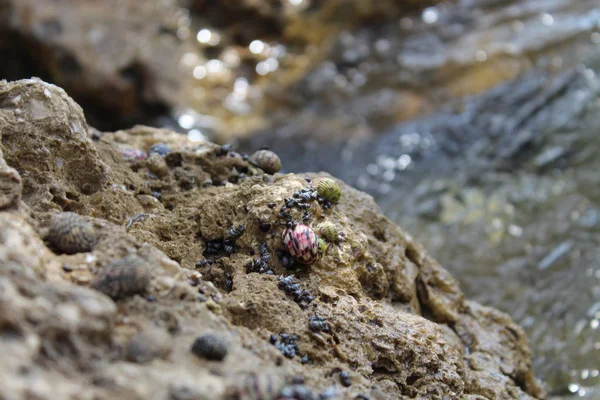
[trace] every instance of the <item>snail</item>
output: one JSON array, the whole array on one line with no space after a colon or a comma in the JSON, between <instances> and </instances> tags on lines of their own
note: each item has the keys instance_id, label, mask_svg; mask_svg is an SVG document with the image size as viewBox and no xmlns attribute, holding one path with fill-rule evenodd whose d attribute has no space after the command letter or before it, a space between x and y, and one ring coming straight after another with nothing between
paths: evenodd
<instances>
[{"instance_id":1,"label":"snail","mask_svg":"<svg viewBox=\"0 0 600 400\"><path fill-rule=\"evenodd\" d=\"M312 180L311 185L317 192L319 196L325 199L334 204L338 203L340 199L341 195L341 190L339 186L333 179L325 177L320 177Z\"/></svg>"},{"instance_id":2,"label":"snail","mask_svg":"<svg viewBox=\"0 0 600 400\"><path fill-rule=\"evenodd\" d=\"M91 284L92 288L101 292L114 299L124 298L142 292L150 282L150 273L146 265L146 261L134 255L129 255L122 259L112 263L108 266L104 268Z\"/></svg>"},{"instance_id":3,"label":"snail","mask_svg":"<svg viewBox=\"0 0 600 400\"><path fill-rule=\"evenodd\" d=\"M92 224L78 214L69 212L56 214L52 217L47 238L51 245L58 250L67 254L72 254L84 252L88 252L92 250L97 241L97 233Z\"/></svg>"},{"instance_id":4,"label":"snail","mask_svg":"<svg viewBox=\"0 0 600 400\"><path fill-rule=\"evenodd\" d=\"M298 224L295 227L286 229L283 234L283 242L291 256L298 261L305 264L312 264L318 261L322 256L327 247L323 240L319 238L311 228L305 225Z\"/></svg>"},{"instance_id":5,"label":"snail","mask_svg":"<svg viewBox=\"0 0 600 400\"><path fill-rule=\"evenodd\" d=\"M279 171L281 167L281 161L279 157L273 152L269 150L260 150L252 154L249 158L249 162L269 174L273 174Z\"/></svg>"}]
</instances>

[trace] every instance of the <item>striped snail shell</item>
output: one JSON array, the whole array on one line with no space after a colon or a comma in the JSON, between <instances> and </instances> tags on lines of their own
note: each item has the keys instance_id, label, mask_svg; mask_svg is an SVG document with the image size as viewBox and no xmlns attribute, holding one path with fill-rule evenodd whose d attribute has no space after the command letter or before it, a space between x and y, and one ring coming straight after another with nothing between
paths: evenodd
<instances>
[{"instance_id":1,"label":"striped snail shell","mask_svg":"<svg viewBox=\"0 0 600 400\"><path fill-rule=\"evenodd\" d=\"M75 213L68 212L56 214L52 217L49 227L47 239L53 247L62 252L68 254L72 254L84 252L88 252L92 250L97 241L97 233L92 224L88 222L85 218Z\"/></svg>"},{"instance_id":2,"label":"striped snail shell","mask_svg":"<svg viewBox=\"0 0 600 400\"><path fill-rule=\"evenodd\" d=\"M145 290L151 279L150 272L146 264L146 261L134 255L128 255L122 259L114 262L104 268L92 282L90 287L101 292L114 299L118 299L131 296L139 293Z\"/></svg>"},{"instance_id":3,"label":"striped snail shell","mask_svg":"<svg viewBox=\"0 0 600 400\"><path fill-rule=\"evenodd\" d=\"M279 171L281 167L281 161L277 154L269 150L259 150L250 156L249 162L269 174L273 174Z\"/></svg>"},{"instance_id":4,"label":"striped snail shell","mask_svg":"<svg viewBox=\"0 0 600 400\"><path fill-rule=\"evenodd\" d=\"M322 257L324 248L324 243L315 233L311 228L305 225L299 224L292 228L286 229L283 234L283 242L291 256L299 262L306 264L312 264L318 261Z\"/></svg>"},{"instance_id":5,"label":"striped snail shell","mask_svg":"<svg viewBox=\"0 0 600 400\"><path fill-rule=\"evenodd\" d=\"M285 385L285 381L282 377L268 373L251 373L239 378L239 382L237 386L236 395L239 400L275 400L280 398L279 394Z\"/></svg>"}]
</instances>

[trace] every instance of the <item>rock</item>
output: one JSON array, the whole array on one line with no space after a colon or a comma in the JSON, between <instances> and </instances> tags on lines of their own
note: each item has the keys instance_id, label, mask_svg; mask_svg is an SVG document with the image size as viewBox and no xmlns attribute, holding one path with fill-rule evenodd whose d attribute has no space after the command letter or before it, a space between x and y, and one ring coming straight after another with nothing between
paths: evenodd
<instances>
[{"instance_id":1,"label":"rock","mask_svg":"<svg viewBox=\"0 0 600 400\"><path fill-rule=\"evenodd\" d=\"M100 159L88 136L87 124L80 108L62 89L35 79L12 82L0 81L0 117L2 148L6 163L20 172L23 187L22 198L31 208L43 210L56 209L60 205L66 206L82 194L93 194L102 188L107 179L106 166Z\"/></svg>"},{"instance_id":2,"label":"rock","mask_svg":"<svg viewBox=\"0 0 600 400\"><path fill-rule=\"evenodd\" d=\"M51 91L46 107L53 110L70 105L72 114L53 113L34 124L12 125L5 107L0 110L0 131L3 135L3 153L8 167L18 170L24 181L23 204L16 210L0 210L0 308L0 372L10 383L0 389L0 396L15 397L47 392L51 397L128 398L222 399L259 393L272 397L274 389L311 396L356 396L359 392L374 399L411 398L543 398L543 392L532 371L530 353L524 332L505 314L466 300L454 278L403 231L383 216L371 197L326 174L270 175L254 171L241 155L212 143L196 143L167 132L143 127L101 135L96 141L52 129L70 119L86 125L79 108L57 89L37 81L27 81L24 94ZM97 231L97 242L89 253L55 254L42 241L53 214L46 210L65 207L84 215ZM344 233L343 240L330 244L320 259L308 266L289 262L281 235L296 220L314 229L329 220ZM42 171L36 162L17 156L33 151L35 142L48 143L53 134L61 134L61 145L49 146L43 162L53 166L60 157L64 166L85 160L100 185L92 194L76 183L82 172L53 168ZM119 144L146 151L155 143L165 143L172 149L164 158L170 170L160 179L149 172L145 161L127 161L118 153ZM317 177L331 178L344 194L336 205L312 199L300 202L290 201ZM143 211L140 197L152 194L164 207L151 208L142 219L134 217ZM44 195L67 193L72 200L54 203ZM349 388L340 384L340 370L348 373ZM258 259L266 268L246 268ZM201 362L189 349L200 356L220 363ZM2 85L18 89L24 82ZM159 331L144 333L150 325ZM134 264L133 273L122 272Z\"/></svg>"},{"instance_id":3,"label":"rock","mask_svg":"<svg viewBox=\"0 0 600 400\"><path fill-rule=\"evenodd\" d=\"M104 7L101 1L89 0L72 3L57 3L51 0L11 0L0 3L0 37L7 39L0 41L0 56L3 60L0 70L0 76L12 79L19 79L39 76L61 86L85 108L88 117L96 126L110 129L147 121L177 104L179 78L177 65L184 48L177 34L179 28L188 29L183 18L183 11L170 2L128 0L110 7Z\"/></svg>"},{"instance_id":4,"label":"rock","mask_svg":"<svg viewBox=\"0 0 600 400\"><path fill-rule=\"evenodd\" d=\"M191 10L198 13L222 29L229 28L228 32L242 42L247 43L258 37L273 36L306 41L315 40L315 32L302 31L296 27L295 22L304 17L294 12L297 5L285 4L270 0L225 0L217 3L205 0L192 0ZM432 2L421 0L385 0L374 3L368 3L358 0L330 0L310 6L300 5L300 11L306 11L306 20L312 18L322 23L341 27L355 25L365 20L395 18L404 15L407 11L421 8ZM315 29L319 29L319 24L315 22Z\"/></svg>"},{"instance_id":5,"label":"rock","mask_svg":"<svg viewBox=\"0 0 600 400\"><path fill-rule=\"evenodd\" d=\"M27 220L21 216L2 211L0 214L0 225L2 229L0 233L0 263L4 272L16 270L31 277L39 276L43 276L48 268L47 263L52 261L51 251L46 247L34 228L30 226Z\"/></svg>"},{"instance_id":6,"label":"rock","mask_svg":"<svg viewBox=\"0 0 600 400\"><path fill-rule=\"evenodd\" d=\"M0 149L0 210L11 209L17 208L19 205L21 200L22 186L22 181L20 176L16 170L7 166L5 161L2 156L2 152Z\"/></svg>"},{"instance_id":7,"label":"rock","mask_svg":"<svg viewBox=\"0 0 600 400\"><path fill-rule=\"evenodd\" d=\"M151 327L141 331L132 338L127 345L126 350L126 358L131 361L138 363L146 363L158 358L165 358L171 353L172 347L172 337L165 331L161 329Z\"/></svg>"},{"instance_id":8,"label":"rock","mask_svg":"<svg viewBox=\"0 0 600 400\"><path fill-rule=\"evenodd\" d=\"M161 178L167 175L169 171L168 167L165 161L162 156L156 153L152 153L148 158L146 162L147 162L148 169L156 175Z\"/></svg>"}]
</instances>

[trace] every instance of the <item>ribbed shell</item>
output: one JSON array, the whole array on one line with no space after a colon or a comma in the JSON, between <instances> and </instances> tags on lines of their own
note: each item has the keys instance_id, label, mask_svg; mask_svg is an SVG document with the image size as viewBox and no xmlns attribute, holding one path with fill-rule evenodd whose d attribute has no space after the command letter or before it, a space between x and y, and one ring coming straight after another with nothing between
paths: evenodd
<instances>
[{"instance_id":1,"label":"ribbed shell","mask_svg":"<svg viewBox=\"0 0 600 400\"><path fill-rule=\"evenodd\" d=\"M264 171L269 174L273 174L279 171L281 167L281 161L277 154L271 151L267 150L259 150L250 156L249 162L258 167Z\"/></svg>"},{"instance_id":2,"label":"ribbed shell","mask_svg":"<svg viewBox=\"0 0 600 400\"><path fill-rule=\"evenodd\" d=\"M326 240L331 243L337 243L339 239L339 233L338 229L334 223L326 221L322 223L318 226L319 234Z\"/></svg>"},{"instance_id":3,"label":"ribbed shell","mask_svg":"<svg viewBox=\"0 0 600 400\"><path fill-rule=\"evenodd\" d=\"M129 255L122 259L112 263L108 266L104 268L91 284L92 288L101 292L114 299L124 298L142 292L150 282L150 274L147 266L145 260L133 255Z\"/></svg>"},{"instance_id":4,"label":"ribbed shell","mask_svg":"<svg viewBox=\"0 0 600 400\"><path fill-rule=\"evenodd\" d=\"M251 373L240 379L237 394L239 400L275 400L279 398L279 394L285 385L285 381L281 377L268 373L254 374L256 373Z\"/></svg>"},{"instance_id":5,"label":"ribbed shell","mask_svg":"<svg viewBox=\"0 0 600 400\"><path fill-rule=\"evenodd\" d=\"M299 224L293 229L287 228L283 234L283 241L290 255L300 262L306 264L312 264L318 261L322 257L322 252L318 242L318 237L312 229L308 226Z\"/></svg>"},{"instance_id":6,"label":"ribbed shell","mask_svg":"<svg viewBox=\"0 0 600 400\"><path fill-rule=\"evenodd\" d=\"M316 189L318 195L326 199L332 203L338 203L340 199L341 195L341 190L339 186L333 179L324 177L314 179L311 183L312 187Z\"/></svg>"},{"instance_id":7,"label":"ribbed shell","mask_svg":"<svg viewBox=\"0 0 600 400\"><path fill-rule=\"evenodd\" d=\"M97 240L97 233L93 226L84 218L74 213L66 212L64 213L56 214L52 217L49 228L47 239L57 250L69 254L91 251Z\"/></svg>"}]
</instances>

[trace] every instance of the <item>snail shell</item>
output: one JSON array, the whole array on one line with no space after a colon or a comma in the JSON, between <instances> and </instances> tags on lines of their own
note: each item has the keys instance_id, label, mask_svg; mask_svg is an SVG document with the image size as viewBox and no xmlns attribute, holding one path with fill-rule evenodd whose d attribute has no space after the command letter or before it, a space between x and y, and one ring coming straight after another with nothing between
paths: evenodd
<instances>
[{"instance_id":1,"label":"snail shell","mask_svg":"<svg viewBox=\"0 0 600 400\"><path fill-rule=\"evenodd\" d=\"M339 186L333 179L325 177L315 178L311 183L312 187L317 191L318 195L335 204L339 202L341 195L341 190Z\"/></svg>"},{"instance_id":2,"label":"snail shell","mask_svg":"<svg viewBox=\"0 0 600 400\"><path fill-rule=\"evenodd\" d=\"M283 234L283 242L291 256L295 258L296 260L305 264L312 264L318 261L322 257L324 244L310 227L298 223L293 229L291 228L286 229Z\"/></svg>"},{"instance_id":3,"label":"snail shell","mask_svg":"<svg viewBox=\"0 0 600 400\"><path fill-rule=\"evenodd\" d=\"M250 373L245 376L240 378L236 392L239 400L275 400L280 398L279 395L285 385L285 381L282 377L268 373Z\"/></svg>"},{"instance_id":4,"label":"snail shell","mask_svg":"<svg viewBox=\"0 0 600 400\"><path fill-rule=\"evenodd\" d=\"M93 225L84 218L75 213L66 212L64 213L56 214L52 217L47 238L53 247L62 252L69 254L84 252L88 252L92 250L97 241L97 233Z\"/></svg>"},{"instance_id":5,"label":"snail shell","mask_svg":"<svg viewBox=\"0 0 600 400\"><path fill-rule=\"evenodd\" d=\"M145 261L134 255L129 255L122 259L112 263L101 271L101 272L91 284L92 288L101 292L114 299L124 298L142 292L150 282L150 273Z\"/></svg>"},{"instance_id":6,"label":"snail shell","mask_svg":"<svg viewBox=\"0 0 600 400\"><path fill-rule=\"evenodd\" d=\"M336 225L331 222L327 221L322 223L318 226L319 234L326 240L331 243L337 243L339 240L339 231Z\"/></svg>"},{"instance_id":7,"label":"snail shell","mask_svg":"<svg viewBox=\"0 0 600 400\"><path fill-rule=\"evenodd\" d=\"M271 151L267 150L259 150L250 156L249 161L251 163L264 171L269 174L273 174L279 171L281 167L281 161L277 154Z\"/></svg>"}]
</instances>

